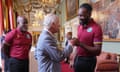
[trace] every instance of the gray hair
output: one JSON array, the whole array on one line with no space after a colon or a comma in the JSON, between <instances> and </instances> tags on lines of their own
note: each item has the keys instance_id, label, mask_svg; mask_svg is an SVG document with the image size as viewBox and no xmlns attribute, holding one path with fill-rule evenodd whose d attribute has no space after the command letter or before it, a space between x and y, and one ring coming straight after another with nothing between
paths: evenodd
<instances>
[{"instance_id":1,"label":"gray hair","mask_svg":"<svg viewBox=\"0 0 120 72\"><path fill-rule=\"evenodd\" d=\"M45 26L48 30L52 25L52 24L57 22L58 18L58 16L52 13L51 13L47 15L46 15L43 22L44 28Z\"/></svg>"},{"instance_id":2,"label":"gray hair","mask_svg":"<svg viewBox=\"0 0 120 72\"><path fill-rule=\"evenodd\" d=\"M28 23L27 18L23 16L18 16L17 19L17 24L22 23Z\"/></svg>"}]
</instances>

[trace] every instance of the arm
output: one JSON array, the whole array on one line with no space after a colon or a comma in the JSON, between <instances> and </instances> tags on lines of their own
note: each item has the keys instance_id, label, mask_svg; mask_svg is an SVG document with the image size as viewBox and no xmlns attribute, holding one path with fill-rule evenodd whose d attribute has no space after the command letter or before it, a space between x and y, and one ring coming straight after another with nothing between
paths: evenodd
<instances>
[{"instance_id":1,"label":"arm","mask_svg":"<svg viewBox=\"0 0 120 72\"><path fill-rule=\"evenodd\" d=\"M77 47L75 47L74 46L73 51L70 56L70 67L73 67L75 58L77 54Z\"/></svg>"},{"instance_id":2,"label":"arm","mask_svg":"<svg viewBox=\"0 0 120 72\"><path fill-rule=\"evenodd\" d=\"M48 40L46 40L45 44L46 42L46 46L45 47L47 52L48 52L50 59L56 62L60 62L62 60L66 57L69 56L72 51L72 47L69 45L65 48L63 49L65 50L60 50L57 46L57 45L54 41Z\"/></svg>"},{"instance_id":3,"label":"arm","mask_svg":"<svg viewBox=\"0 0 120 72\"><path fill-rule=\"evenodd\" d=\"M5 55L9 56L10 47L12 43L15 33L15 31L10 31L12 32L7 33L7 35L6 35L2 45L2 51Z\"/></svg>"},{"instance_id":4,"label":"arm","mask_svg":"<svg viewBox=\"0 0 120 72\"><path fill-rule=\"evenodd\" d=\"M79 45L80 46L89 52L94 55L99 55L101 52L102 44L94 44L94 47L89 46L80 42Z\"/></svg>"},{"instance_id":5,"label":"arm","mask_svg":"<svg viewBox=\"0 0 120 72\"><path fill-rule=\"evenodd\" d=\"M9 57L9 53L10 49L9 50L10 45L6 42L3 42L1 50L5 55Z\"/></svg>"}]
</instances>

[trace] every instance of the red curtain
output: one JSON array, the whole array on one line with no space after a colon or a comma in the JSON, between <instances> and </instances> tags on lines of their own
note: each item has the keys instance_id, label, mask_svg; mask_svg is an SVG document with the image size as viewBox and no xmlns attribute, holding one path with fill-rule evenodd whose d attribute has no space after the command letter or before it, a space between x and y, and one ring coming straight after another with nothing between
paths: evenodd
<instances>
[{"instance_id":1,"label":"red curtain","mask_svg":"<svg viewBox=\"0 0 120 72\"><path fill-rule=\"evenodd\" d=\"M9 21L10 27L11 30L15 28L14 25L14 18L13 14L14 16L13 12L14 14L13 9L13 4L12 0L6 0L6 2L8 9L9 16L7 17L9 17Z\"/></svg>"},{"instance_id":2,"label":"red curtain","mask_svg":"<svg viewBox=\"0 0 120 72\"><path fill-rule=\"evenodd\" d=\"M2 7L3 9L2 0L0 0L0 37L2 35L4 28L4 23L3 14L3 10Z\"/></svg>"}]
</instances>

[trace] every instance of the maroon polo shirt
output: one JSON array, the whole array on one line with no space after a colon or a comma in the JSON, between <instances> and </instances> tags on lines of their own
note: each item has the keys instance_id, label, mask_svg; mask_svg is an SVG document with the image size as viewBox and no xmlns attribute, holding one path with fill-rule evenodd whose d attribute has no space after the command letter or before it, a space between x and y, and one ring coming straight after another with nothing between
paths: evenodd
<instances>
[{"instance_id":1,"label":"maroon polo shirt","mask_svg":"<svg viewBox=\"0 0 120 72\"><path fill-rule=\"evenodd\" d=\"M29 55L29 53L30 47L32 43L32 37L30 33L28 32L22 33L19 29L15 29L13 30L7 34L5 38L5 43L6 41L9 45L10 43L10 56L18 59L28 59Z\"/></svg>"},{"instance_id":2,"label":"maroon polo shirt","mask_svg":"<svg viewBox=\"0 0 120 72\"><path fill-rule=\"evenodd\" d=\"M77 36L80 42L81 42L89 46L94 46L94 44L102 44L102 31L100 25L99 26L96 22L95 23L93 19L91 19L86 27L84 27L81 25L78 26L78 29ZM84 48L79 47L77 48L78 50L77 49L78 53L77 51L78 56L93 56L93 55L86 51Z\"/></svg>"}]
</instances>

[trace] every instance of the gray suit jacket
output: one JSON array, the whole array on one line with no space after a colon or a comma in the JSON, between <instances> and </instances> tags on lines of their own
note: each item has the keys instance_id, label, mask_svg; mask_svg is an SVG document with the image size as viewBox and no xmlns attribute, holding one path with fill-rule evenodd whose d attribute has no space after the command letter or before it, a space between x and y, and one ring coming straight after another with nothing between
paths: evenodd
<instances>
[{"instance_id":1,"label":"gray suit jacket","mask_svg":"<svg viewBox=\"0 0 120 72\"><path fill-rule=\"evenodd\" d=\"M72 51L72 47L69 45L65 48L63 50L59 50L57 44L57 40L48 32L44 30L43 30L40 36L39 37L37 44L37 46L35 50L35 57L37 58L38 66L38 72L61 72L60 60L61 62L65 57L69 56Z\"/></svg>"}]
</instances>

